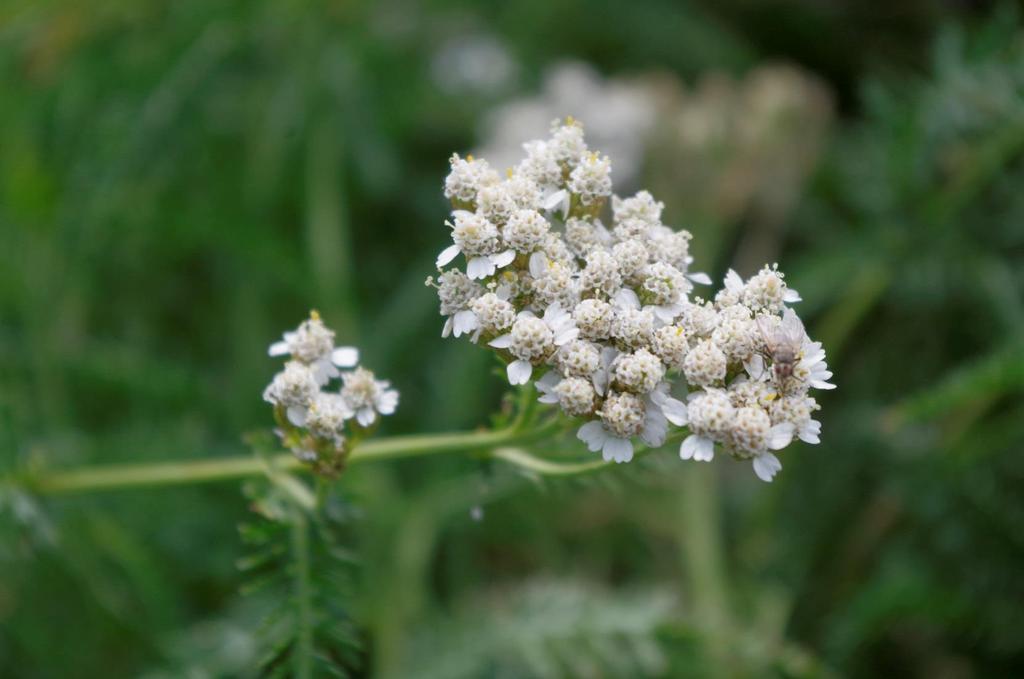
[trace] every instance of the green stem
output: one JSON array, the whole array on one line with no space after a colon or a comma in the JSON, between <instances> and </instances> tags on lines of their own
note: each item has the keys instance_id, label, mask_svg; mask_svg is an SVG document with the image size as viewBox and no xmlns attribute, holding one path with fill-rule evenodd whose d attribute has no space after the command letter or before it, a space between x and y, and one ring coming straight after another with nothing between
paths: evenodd
<instances>
[{"instance_id":1,"label":"green stem","mask_svg":"<svg viewBox=\"0 0 1024 679\"><path fill-rule=\"evenodd\" d=\"M560 462L535 456L522 448L508 447L500 447L492 450L490 454L492 458L502 460L527 471L546 476L579 476L603 470L616 465L615 462L598 459L581 462ZM634 451L634 459L638 459L651 452L660 448L651 448L642 445ZM663 446L683 437L683 431L668 437Z\"/></svg>"},{"instance_id":2,"label":"green stem","mask_svg":"<svg viewBox=\"0 0 1024 679\"><path fill-rule=\"evenodd\" d=\"M268 464L277 471L290 471L304 468L303 463L289 453L265 458L249 455L207 460L134 464L105 465L60 471L42 471L29 475L23 482L29 489L42 494L58 494L127 488L192 484L232 480L265 474ZM384 438L362 443L351 453L349 464L414 457L441 453L485 450L529 441L550 430L550 426L543 426L534 431L518 432L510 430L447 433Z\"/></svg>"},{"instance_id":3,"label":"green stem","mask_svg":"<svg viewBox=\"0 0 1024 679\"><path fill-rule=\"evenodd\" d=\"M308 522L301 509L294 507L292 513L291 531L293 555L295 562L295 594L297 606L297 633L294 659L295 675L298 679L309 679L312 675L313 647L313 621L310 579L310 552L308 528Z\"/></svg>"},{"instance_id":4,"label":"green stem","mask_svg":"<svg viewBox=\"0 0 1024 679\"><path fill-rule=\"evenodd\" d=\"M680 499L683 555L689 580L690 590L699 618L703 620L709 649L717 669L732 677L731 672L725 672L729 665L729 649L732 637L733 623L725 569L716 469L710 465L694 465L683 478L684 487Z\"/></svg>"},{"instance_id":5,"label":"green stem","mask_svg":"<svg viewBox=\"0 0 1024 679\"><path fill-rule=\"evenodd\" d=\"M238 456L210 460L106 465L59 471L38 471L16 480L33 492L50 495L132 488L194 484L233 480L272 473L276 474L305 469L306 465L290 454L285 453L272 456ZM525 431L509 428L496 431L462 432L384 438L360 444L351 454L348 464L416 457L442 453L490 451L489 455L534 473L550 476L574 476L602 470L614 464L603 460L579 462L558 462L538 457L517 446L546 437L563 427L559 419L537 423L535 428ZM639 447L635 455L639 457L651 451L645 447ZM669 437L670 441L680 438L677 432Z\"/></svg>"}]
</instances>

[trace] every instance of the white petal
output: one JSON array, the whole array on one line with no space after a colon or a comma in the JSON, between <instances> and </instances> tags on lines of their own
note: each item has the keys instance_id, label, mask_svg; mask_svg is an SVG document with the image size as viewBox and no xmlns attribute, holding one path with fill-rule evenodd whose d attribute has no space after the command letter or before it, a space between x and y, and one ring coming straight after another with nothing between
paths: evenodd
<instances>
[{"instance_id":1,"label":"white petal","mask_svg":"<svg viewBox=\"0 0 1024 679\"><path fill-rule=\"evenodd\" d=\"M531 275L536 278L541 277L547 269L548 265L548 258L545 252L534 252L529 259L529 270Z\"/></svg>"},{"instance_id":2,"label":"white petal","mask_svg":"<svg viewBox=\"0 0 1024 679\"><path fill-rule=\"evenodd\" d=\"M820 444L820 437L818 433L805 428L801 428L798 434L798 438L803 442L814 445Z\"/></svg>"},{"instance_id":3,"label":"white petal","mask_svg":"<svg viewBox=\"0 0 1024 679\"><path fill-rule=\"evenodd\" d=\"M699 272L688 274L687 275L688 278L695 283L703 285L712 285L712 280L707 273Z\"/></svg>"},{"instance_id":4,"label":"white petal","mask_svg":"<svg viewBox=\"0 0 1024 679\"><path fill-rule=\"evenodd\" d=\"M569 314L562 307L560 303L556 301L548 306L545 310L542 319L550 325L557 323L567 316Z\"/></svg>"},{"instance_id":5,"label":"white petal","mask_svg":"<svg viewBox=\"0 0 1024 679\"><path fill-rule=\"evenodd\" d=\"M668 396L660 405L663 413L669 422L678 426L685 426L688 422L688 410L686 404L679 400Z\"/></svg>"},{"instance_id":6,"label":"white petal","mask_svg":"<svg viewBox=\"0 0 1024 679\"><path fill-rule=\"evenodd\" d=\"M331 359L334 364L339 367L346 368L355 366L359 360L359 354L358 349L351 347L338 347L332 352Z\"/></svg>"},{"instance_id":7,"label":"white petal","mask_svg":"<svg viewBox=\"0 0 1024 679\"><path fill-rule=\"evenodd\" d=\"M446 338L450 336L452 329L453 325L453 321L451 315L446 320L442 330L442 338Z\"/></svg>"},{"instance_id":8,"label":"white petal","mask_svg":"<svg viewBox=\"0 0 1024 679\"><path fill-rule=\"evenodd\" d=\"M679 315L683 308L682 305L675 304L677 305L657 305L651 307L656 317L664 323L667 324L671 323L675 317Z\"/></svg>"},{"instance_id":9,"label":"white petal","mask_svg":"<svg viewBox=\"0 0 1024 679\"><path fill-rule=\"evenodd\" d=\"M782 468L781 463L775 455L771 453L763 453L754 458L753 463L753 467L756 475L762 480L766 482L771 482L776 473Z\"/></svg>"},{"instance_id":10,"label":"white petal","mask_svg":"<svg viewBox=\"0 0 1024 679\"><path fill-rule=\"evenodd\" d=\"M700 437L694 434L690 434L686 439L684 439L680 447L679 454L681 459L685 460L689 460L693 458L697 448L698 440Z\"/></svg>"},{"instance_id":11,"label":"white petal","mask_svg":"<svg viewBox=\"0 0 1024 679\"><path fill-rule=\"evenodd\" d=\"M753 381L760 381L765 376L765 367L763 357L759 354L754 354L744 362L744 368Z\"/></svg>"},{"instance_id":12,"label":"white petal","mask_svg":"<svg viewBox=\"0 0 1024 679\"><path fill-rule=\"evenodd\" d=\"M614 461L617 463L622 463L631 461L633 454L633 446L630 440L613 437L608 437L603 446L603 459L607 461Z\"/></svg>"},{"instance_id":13,"label":"white petal","mask_svg":"<svg viewBox=\"0 0 1024 679\"><path fill-rule=\"evenodd\" d=\"M812 419L805 422L800 428L798 435L801 440L807 443L814 444L820 443L821 422Z\"/></svg>"},{"instance_id":14,"label":"white petal","mask_svg":"<svg viewBox=\"0 0 1024 679\"><path fill-rule=\"evenodd\" d=\"M361 426L366 427L370 426L376 420L376 413L372 407L364 407L357 410L356 417L357 421Z\"/></svg>"},{"instance_id":15,"label":"white petal","mask_svg":"<svg viewBox=\"0 0 1024 679\"><path fill-rule=\"evenodd\" d=\"M538 390L545 393L551 391L563 378L556 370L550 370L537 380L535 384Z\"/></svg>"},{"instance_id":16,"label":"white petal","mask_svg":"<svg viewBox=\"0 0 1024 679\"><path fill-rule=\"evenodd\" d=\"M577 438L585 443L591 452L596 452L602 449L609 435L601 422L596 420L587 423L581 426L577 433Z\"/></svg>"},{"instance_id":17,"label":"white petal","mask_svg":"<svg viewBox=\"0 0 1024 679\"><path fill-rule=\"evenodd\" d=\"M802 346L807 337L806 331L802 322L795 312L792 309L786 308L783 314L782 322L780 327L782 332L789 341Z\"/></svg>"},{"instance_id":18,"label":"white petal","mask_svg":"<svg viewBox=\"0 0 1024 679\"><path fill-rule=\"evenodd\" d=\"M545 198L542 203L542 208L545 210L551 210L563 203L567 196L567 192L563 189L555 191Z\"/></svg>"},{"instance_id":19,"label":"white petal","mask_svg":"<svg viewBox=\"0 0 1024 679\"><path fill-rule=\"evenodd\" d=\"M703 437L699 437L697 443L696 449L694 453L694 460L708 462L713 460L714 456L714 441L708 438Z\"/></svg>"},{"instance_id":20,"label":"white petal","mask_svg":"<svg viewBox=\"0 0 1024 679\"><path fill-rule=\"evenodd\" d=\"M495 255L491 255L490 258L491 262L498 268L504 267L513 262L517 254L512 250L508 250Z\"/></svg>"},{"instance_id":21,"label":"white petal","mask_svg":"<svg viewBox=\"0 0 1024 679\"><path fill-rule=\"evenodd\" d=\"M451 262L461 251L458 245L453 244L441 252L436 259L436 266L441 267Z\"/></svg>"},{"instance_id":22,"label":"white petal","mask_svg":"<svg viewBox=\"0 0 1024 679\"><path fill-rule=\"evenodd\" d=\"M794 431L794 426L790 423L781 423L772 427L769 433L769 438L768 447L773 450L779 450L789 445L792 440Z\"/></svg>"},{"instance_id":23,"label":"white petal","mask_svg":"<svg viewBox=\"0 0 1024 679\"><path fill-rule=\"evenodd\" d=\"M533 366L530 362L522 360L515 360L507 366L507 372L510 384L515 385L519 385L527 383L532 373Z\"/></svg>"},{"instance_id":24,"label":"white petal","mask_svg":"<svg viewBox=\"0 0 1024 679\"><path fill-rule=\"evenodd\" d=\"M825 351L821 348L820 343L812 343L804 346L802 350L803 355L801 362L807 365L812 365L820 362L824 360L826 355Z\"/></svg>"},{"instance_id":25,"label":"white petal","mask_svg":"<svg viewBox=\"0 0 1024 679\"><path fill-rule=\"evenodd\" d=\"M485 278L494 274L496 269L495 264L491 261L490 257L484 256L480 256L468 260L466 269L466 273L469 278L474 280Z\"/></svg>"},{"instance_id":26,"label":"white petal","mask_svg":"<svg viewBox=\"0 0 1024 679\"><path fill-rule=\"evenodd\" d=\"M456 313L453 317L453 328L455 337L459 337L463 334L471 332L478 328L478 320L476 314L470 310L463 310Z\"/></svg>"},{"instance_id":27,"label":"white petal","mask_svg":"<svg viewBox=\"0 0 1024 679\"><path fill-rule=\"evenodd\" d=\"M287 410L287 419L294 425L300 427L305 425L307 409L300 406L290 406Z\"/></svg>"},{"instance_id":28,"label":"white petal","mask_svg":"<svg viewBox=\"0 0 1024 679\"><path fill-rule=\"evenodd\" d=\"M642 440L649 446L653 448L659 447L664 444L667 434L668 425L665 416L657 406L652 405L647 411L643 429L640 435Z\"/></svg>"},{"instance_id":29,"label":"white petal","mask_svg":"<svg viewBox=\"0 0 1024 679\"><path fill-rule=\"evenodd\" d=\"M729 269L724 279L725 288L731 291L738 292L742 290L744 286L742 279L734 270Z\"/></svg>"},{"instance_id":30,"label":"white petal","mask_svg":"<svg viewBox=\"0 0 1024 679\"><path fill-rule=\"evenodd\" d=\"M389 415L393 413L397 407L399 399L399 393L395 390L386 390L377 398L375 405L378 412L383 415Z\"/></svg>"},{"instance_id":31,"label":"white petal","mask_svg":"<svg viewBox=\"0 0 1024 679\"><path fill-rule=\"evenodd\" d=\"M268 355L273 356L277 356L286 355L290 353L288 342L284 341L280 341L273 344L269 347Z\"/></svg>"},{"instance_id":32,"label":"white petal","mask_svg":"<svg viewBox=\"0 0 1024 679\"><path fill-rule=\"evenodd\" d=\"M811 386L818 389L828 390L835 389L837 385L821 380L811 380L810 383Z\"/></svg>"},{"instance_id":33,"label":"white petal","mask_svg":"<svg viewBox=\"0 0 1024 679\"><path fill-rule=\"evenodd\" d=\"M640 309L641 305L638 297L632 289L628 288L621 288L615 295L612 302L617 306L621 308Z\"/></svg>"},{"instance_id":34,"label":"white petal","mask_svg":"<svg viewBox=\"0 0 1024 679\"><path fill-rule=\"evenodd\" d=\"M312 366L314 377L321 386L326 384L332 377L337 377L340 373L336 367L327 359L322 359Z\"/></svg>"},{"instance_id":35,"label":"white petal","mask_svg":"<svg viewBox=\"0 0 1024 679\"><path fill-rule=\"evenodd\" d=\"M496 348L502 349L507 348L511 346L512 340L511 334L505 334L500 336L489 342L489 346Z\"/></svg>"},{"instance_id":36,"label":"white petal","mask_svg":"<svg viewBox=\"0 0 1024 679\"><path fill-rule=\"evenodd\" d=\"M565 329L557 334L554 339L554 344L557 346L561 346L577 338L579 334L579 329L573 326Z\"/></svg>"},{"instance_id":37,"label":"white petal","mask_svg":"<svg viewBox=\"0 0 1024 679\"><path fill-rule=\"evenodd\" d=\"M791 288L787 288L783 296L783 301L787 303L794 303L802 301L801 297L797 291Z\"/></svg>"}]
</instances>

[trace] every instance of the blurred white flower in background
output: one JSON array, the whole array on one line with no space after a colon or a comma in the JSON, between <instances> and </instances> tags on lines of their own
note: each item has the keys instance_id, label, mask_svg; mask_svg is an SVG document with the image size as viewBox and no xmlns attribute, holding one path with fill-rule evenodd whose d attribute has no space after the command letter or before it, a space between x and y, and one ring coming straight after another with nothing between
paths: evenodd
<instances>
[{"instance_id":1,"label":"blurred white flower in background","mask_svg":"<svg viewBox=\"0 0 1024 679\"><path fill-rule=\"evenodd\" d=\"M612 177L619 190L632 190L638 182L648 135L657 119L657 90L652 84L639 80L604 78L592 67L583 62L560 62L548 68L544 75L541 90L537 95L513 100L500 106L487 116L482 129L484 142L475 154L489 159L491 166L500 170L517 165L523 154L523 140L542 137L548 133L552 121L569 115L586 121L587 141L614 159Z\"/></svg>"},{"instance_id":2,"label":"blurred white flower in background","mask_svg":"<svg viewBox=\"0 0 1024 679\"><path fill-rule=\"evenodd\" d=\"M504 45L496 37L483 33L457 37L446 41L434 55L431 63L432 79L441 89L454 94L472 93L482 95L494 94L507 88L518 76L518 64L512 59Z\"/></svg>"}]
</instances>

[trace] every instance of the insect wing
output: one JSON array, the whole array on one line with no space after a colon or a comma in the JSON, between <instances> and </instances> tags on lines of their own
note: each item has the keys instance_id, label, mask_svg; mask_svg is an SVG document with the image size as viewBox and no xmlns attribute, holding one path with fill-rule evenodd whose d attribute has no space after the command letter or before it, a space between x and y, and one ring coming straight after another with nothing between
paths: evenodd
<instances>
[{"instance_id":1,"label":"insect wing","mask_svg":"<svg viewBox=\"0 0 1024 679\"><path fill-rule=\"evenodd\" d=\"M783 317L780 332L786 344L794 349L794 352L799 350L803 344L806 338L806 332L802 322L792 309L787 308Z\"/></svg>"},{"instance_id":2,"label":"insect wing","mask_svg":"<svg viewBox=\"0 0 1024 679\"><path fill-rule=\"evenodd\" d=\"M759 314L756 318L756 323L759 329L767 353L772 354L778 344L779 336L778 328L773 323L774 317Z\"/></svg>"}]
</instances>

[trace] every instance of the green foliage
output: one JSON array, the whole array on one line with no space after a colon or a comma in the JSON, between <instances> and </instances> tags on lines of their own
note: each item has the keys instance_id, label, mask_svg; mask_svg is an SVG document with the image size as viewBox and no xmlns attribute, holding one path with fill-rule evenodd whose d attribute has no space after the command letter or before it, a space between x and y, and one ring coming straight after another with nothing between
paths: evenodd
<instances>
[{"instance_id":1,"label":"green foliage","mask_svg":"<svg viewBox=\"0 0 1024 679\"><path fill-rule=\"evenodd\" d=\"M290 490L279 481L274 484L248 484L246 492L252 507L262 519L241 525L239 534L251 552L238 563L249 579L242 589L244 595L260 595L278 603L262 620L258 638L260 676L274 677L349 676L350 671L359 667L361 646L356 625L351 617L354 557L342 544L345 520L351 509L335 494L326 492L312 508L304 506L294 497L295 485ZM297 479L287 479L292 483L303 487Z\"/></svg>"},{"instance_id":2,"label":"green foliage","mask_svg":"<svg viewBox=\"0 0 1024 679\"><path fill-rule=\"evenodd\" d=\"M497 593L470 594L453 615L426 622L413 644L413 649L402 676L450 678L492 676L582 677L621 676L657 676L665 672L668 663L658 641L658 632L673 621L677 604L672 589L610 592L581 581L534 581Z\"/></svg>"}]
</instances>

